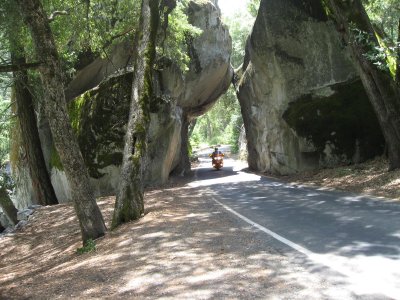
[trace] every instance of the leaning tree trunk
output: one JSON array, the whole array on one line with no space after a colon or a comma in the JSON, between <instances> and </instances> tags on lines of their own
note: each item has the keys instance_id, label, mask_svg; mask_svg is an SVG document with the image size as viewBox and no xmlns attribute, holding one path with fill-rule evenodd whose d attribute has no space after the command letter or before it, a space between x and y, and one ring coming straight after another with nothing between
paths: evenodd
<instances>
[{"instance_id":1,"label":"leaning tree trunk","mask_svg":"<svg viewBox=\"0 0 400 300\"><path fill-rule=\"evenodd\" d=\"M32 95L28 87L28 76L27 71L14 72L14 85L17 108L17 114L21 132L22 142L24 147L28 162L33 189L38 203L42 205L49 205L58 204L57 198L51 182L49 174L47 170L42 150L37 124ZM19 54L15 53L12 53L12 63L17 65L26 63L25 58Z\"/></svg>"},{"instance_id":2,"label":"leaning tree trunk","mask_svg":"<svg viewBox=\"0 0 400 300\"><path fill-rule=\"evenodd\" d=\"M394 81L391 77L389 73L378 69L374 64L365 57L365 53L371 48L371 44L367 43L357 42L354 36L354 29L356 28L368 34L371 43L375 46L380 46L376 37L368 16L360 0L326 0L328 3L337 24L339 31L350 46L351 51L356 63L359 74L378 119L387 145L389 160L389 171L400 167L400 92Z\"/></svg>"},{"instance_id":3,"label":"leaning tree trunk","mask_svg":"<svg viewBox=\"0 0 400 300\"><path fill-rule=\"evenodd\" d=\"M120 224L140 218L144 212L144 202L143 169L145 165L145 158L147 139L147 130L149 125L150 115L149 111L152 94L152 68L155 57L156 40L160 19L159 15L160 9L160 0L142 0L141 9L141 14L138 33L136 36L136 45L134 56L134 68L132 90L132 95L129 118L125 139L125 144L119 184L116 198L115 207L112 223L112 228L116 228Z\"/></svg>"},{"instance_id":4,"label":"leaning tree trunk","mask_svg":"<svg viewBox=\"0 0 400 300\"><path fill-rule=\"evenodd\" d=\"M49 123L56 149L57 150L71 189L72 198L81 229L83 242L86 243L88 239L95 239L105 234L106 229L102 215L97 205L89 179L88 173L68 116L65 98L63 82L63 74L59 60L55 42L49 24L48 19L39 0L17 0L18 5L26 23L30 30L33 39L38 60L42 62L40 69L40 73L45 91L45 100L43 104Z\"/></svg>"},{"instance_id":5,"label":"leaning tree trunk","mask_svg":"<svg viewBox=\"0 0 400 300\"><path fill-rule=\"evenodd\" d=\"M3 187L0 187L0 206L5 214L7 218L14 227L18 222L17 215L18 210L15 207L11 199L10 198L8 193L5 187L1 186Z\"/></svg>"},{"instance_id":6,"label":"leaning tree trunk","mask_svg":"<svg viewBox=\"0 0 400 300\"><path fill-rule=\"evenodd\" d=\"M190 138L193 133L195 128L196 128L197 121L197 117L196 119L192 120L189 125L188 130L188 138Z\"/></svg>"}]
</instances>

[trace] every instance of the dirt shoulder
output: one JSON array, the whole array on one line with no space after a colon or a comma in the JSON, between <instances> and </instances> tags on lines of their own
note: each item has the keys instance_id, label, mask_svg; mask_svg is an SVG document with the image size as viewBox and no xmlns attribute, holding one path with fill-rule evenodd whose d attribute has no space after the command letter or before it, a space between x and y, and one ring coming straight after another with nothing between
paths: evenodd
<instances>
[{"instance_id":1,"label":"dirt shoulder","mask_svg":"<svg viewBox=\"0 0 400 300\"><path fill-rule=\"evenodd\" d=\"M274 177L287 182L341 190L357 193L400 200L400 170L388 172L388 163L386 159L380 157L360 164L340 167L332 169L326 169L315 171L306 172L288 176L274 176Z\"/></svg>"},{"instance_id":2,"label":"dirt shoulder","mask_svg":"<svg viewBox=\"0 0 400 300\"><path fill-rule=\"evenodd\" d=\"M192 188L184 181L178 180L163 188L156 188L146 192L146 215L140 220L126 224L96 241L96 252L78 255L75 250L81 246L80 233L72 205L61 205L40 208L30 217L28 224L16 233L0 237L0 299L85 299L89 298L108 299L247 299L261 298L300 299L330 299L329 290L324 282L302 267L292 263L286 254L276 251L271 240L226 212L215 202L207 189ZM381 158L363 164L279 178L294 183L315 185L399 199L400 171L386 173L387 163ZM115 198L108 197L97 200L108 227L111 220Z\"/></svg>"},{"instance_id":3,"label":"dirt shoulder","mask_svg":"<svg viewBox=\"0 0 400 300\"><path fill-rule=\"evenodd\" d=\"M291 299L322 299L326 290L320 280L302 268L294 268L285 255L274 250L268 238L234 217L213 201L207 191L175 183L170 187L146 192L146 214L142 219L122 226L96 241L96 252L79 255L75 251L81 245L79 228L71 204L40 208L30 218L26 227L14 234L0 238L0 299L166 299L263 299L277 297ZM108 226L111 219L115 198L99 198L99 204Z\"/></svg>"}]
</instances>

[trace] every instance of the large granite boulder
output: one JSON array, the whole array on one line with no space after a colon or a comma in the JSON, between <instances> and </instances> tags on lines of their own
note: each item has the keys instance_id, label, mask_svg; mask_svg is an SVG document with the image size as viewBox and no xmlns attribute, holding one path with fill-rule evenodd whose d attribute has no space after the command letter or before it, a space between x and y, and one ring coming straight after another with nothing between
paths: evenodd
<instances>
[{"instance_id":1,"label":"large granite boulder","mask_svg":"<svg viewBox=\"0 0 400 300\"><path fill-rule=\"evenodd\" d=\"M228 29L221 23L221 13L218 7L212 1L190 1L188 8L188 12L189 22L202 30L202 34L191 41L188 47L191 60L190 69L184 79L184 94L178 100L178 104L190 118L196 117L201 115L208 111L220 96L225 93L231 83L233 75L233 70L230 64L230 59L232 44Z\"/></svg>"},{"instance_id":2,"label":"large granite boulder","mask_svg":"<svg viewBox=\"0 0 400 300\"><path fill-rule=\"evenodd\" d=\"M367 97L353 67L352 62L332 23L328 20L320 1L274 0L262 0L254 27L247 43L245 61L243 67L244 74L238 84L238 95L241 105L248 143L248 160L250 168L255 170L280 174L288 174L314 168L361 161L382 153L384 143L377 121Z\"/></svg>"},{"instance_id":3,"label":"large granite boulder","mask_svg":"<svg viewBox=\"0 0 400 300\"><path fill-rule=\"evenodd\" d=\"M181 149L188 146L182 140L182 131L186 129L187 120L207 111L229 87L233 73L230 63L231 41L228 30L221 22L220 10L214 1L193 0L189 2L187 13L191 24L203 30L200 35L190 40L188 47L188 53L191 59L188 72L183 73L173 61L162 58L157 62L158 69L153 71L155 100L151 108L151 115L146 180L146 184L152 185L166 182L172 170L179 164ZM99 58L80 71L77 76L69 85L66 90L71 121L78 137L78 141L97 196L114 194L119 181L119 173L124 143L124 138L129 109L131 94L132 75L130 71L131 52L126 42L114 47L110 54L111 62ZM52 143L46 122L42 122L40 127L42 143L52 182L60 202L70 201L70 189L57 153ZM21 196L30 194L26 187L18 193Z\"/></svg>"}]
</instances>

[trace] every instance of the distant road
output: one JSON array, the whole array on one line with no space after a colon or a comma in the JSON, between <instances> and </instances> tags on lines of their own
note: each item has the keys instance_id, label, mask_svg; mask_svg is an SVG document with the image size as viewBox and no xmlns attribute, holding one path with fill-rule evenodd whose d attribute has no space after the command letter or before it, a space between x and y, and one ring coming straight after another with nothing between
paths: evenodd
<instances>
[{"instance_id":1,"label":"distant road","mask_svg":"<svg viewBox=\"0 0 400 300\"><path fill-rule=\"evenodd\" d=\"M213 170L209 159L205 150L200 158L201 164L196 170L196 180L189 185L196 187L200 187L227 212L253 228L264 233L266 237L273 238L275 248L291 256L299 263L331 284L334 289L344 291L354 299L400 299L400 203L341 192L329 191L292 185L240 171L243 165L233 160L226 159L224 168L220 171Z\"/></svg>"}]
</instances>

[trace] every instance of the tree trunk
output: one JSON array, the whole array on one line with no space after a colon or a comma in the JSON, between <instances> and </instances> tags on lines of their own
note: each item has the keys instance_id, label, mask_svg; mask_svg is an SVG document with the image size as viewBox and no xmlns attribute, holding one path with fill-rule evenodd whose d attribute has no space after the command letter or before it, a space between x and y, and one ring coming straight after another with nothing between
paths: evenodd
<instances>
[{"instance_id":1,"label":"tree trunk","mask_svg":"<svg viewBox=\"0 0 400 300\"><path fill-rule=\"evenodd\" d=\"M193 120L192 120L189 125L188 134L189 139L193 133L197 123L197 118Z\"/></svg>"},{"instance_id":2,"label":"tree trunk","mask_svg":"<svg viewBox=\"0 0 400 300\"><path fill-rule=\"evenodd\" d=\"M358 29L368 33L371 41L376 46L380 46L376 37L368 16L360 0L328 0L329 5L337 24L339 31L350 46L351 51L356 63L359 74L376 114L388 147L389 165L389 171L400 167L400 92L394 81L389 74L378 69L372 62L367 60L364 55L370 46L361 44L354 39L354 32L350 26L354 26Z\"/></svg>"},{"instance_id":3,"label":"tree trunk","mask_svg":"<svg viewBox=\"0 0 400 300\"><path fill-rule=\"evenodd\" d=\"M40 73L45 91L45 100L43 104L49 123L56 149L58 153L71 189L72 198L81 229L82 237L84 244L90 239L95 239L104 235L106 230L103 218L97 205L89 179L88 173L68 116L65 98L63 80L63 74L59 60L55 42L48 21L48 19L39 0L17 0L21 12L28 27L29 27L36 50L36 55L43 64L40 68Z\"/></svg>"},{"instance_id":4,"label":"tree trunk","mask_svg":"<svg viewBox=\"0 0 400 300\"><path fill-rule=\"evenodd\" d=\"M396 83L399 87L400 85L400 19L399 17L398 24L398 30L397 45L397 49L396 66L396 73L395 77Z\"/></svg>"},{"instance_id":5,"label":"tree trunk","mask_svg":"<svg viewBox=\"0 0 400 300\"><path fill-rule=\"evenodd\" d=\"M46 166L41 146L32 96L28 88L28 78L27 71L21 71L17 72L14 72L14 84L18 118L21 131L22 142L26 152L34 193L39 204L44 205L49 205L58 204L57 198L50 179ZM12 60L13 64L21 64L25 63L25 58L16 53L12 53Z\"/></svg>"},{"instance_id":6,"label":"tree trunk","mask_svg":"<svg viewBox=\"0 0 400 300\"><path fill-rule=\"evenodd\" d=\"M0 205L4 213L12 225L14 226L18 223L17 214L18 210L15 207L6 190L4 187L0 187Z\"/></svg>"},{"instance_id":7,"label":"tree trunk","mask_svg":"<svg viewBox=\"0 0 400 300\"><path fill-rule=\"evenodd\" d=\"M145 162L145 157L147 142L147 130L149 125L150 115L149 111L152 94L152 69L156 52L155 52L157 33L160 21L159 15L160 7L159 9L160 0L142 0L141 9L141 14L138 32L136 36L134 59L134 68L132 88L132 95L129 118L125 140L125 144L119 184L112 223L112 229L123 223L138 219L144 214L144 192L143 177Z\"/></svg>"}]
</instances>

